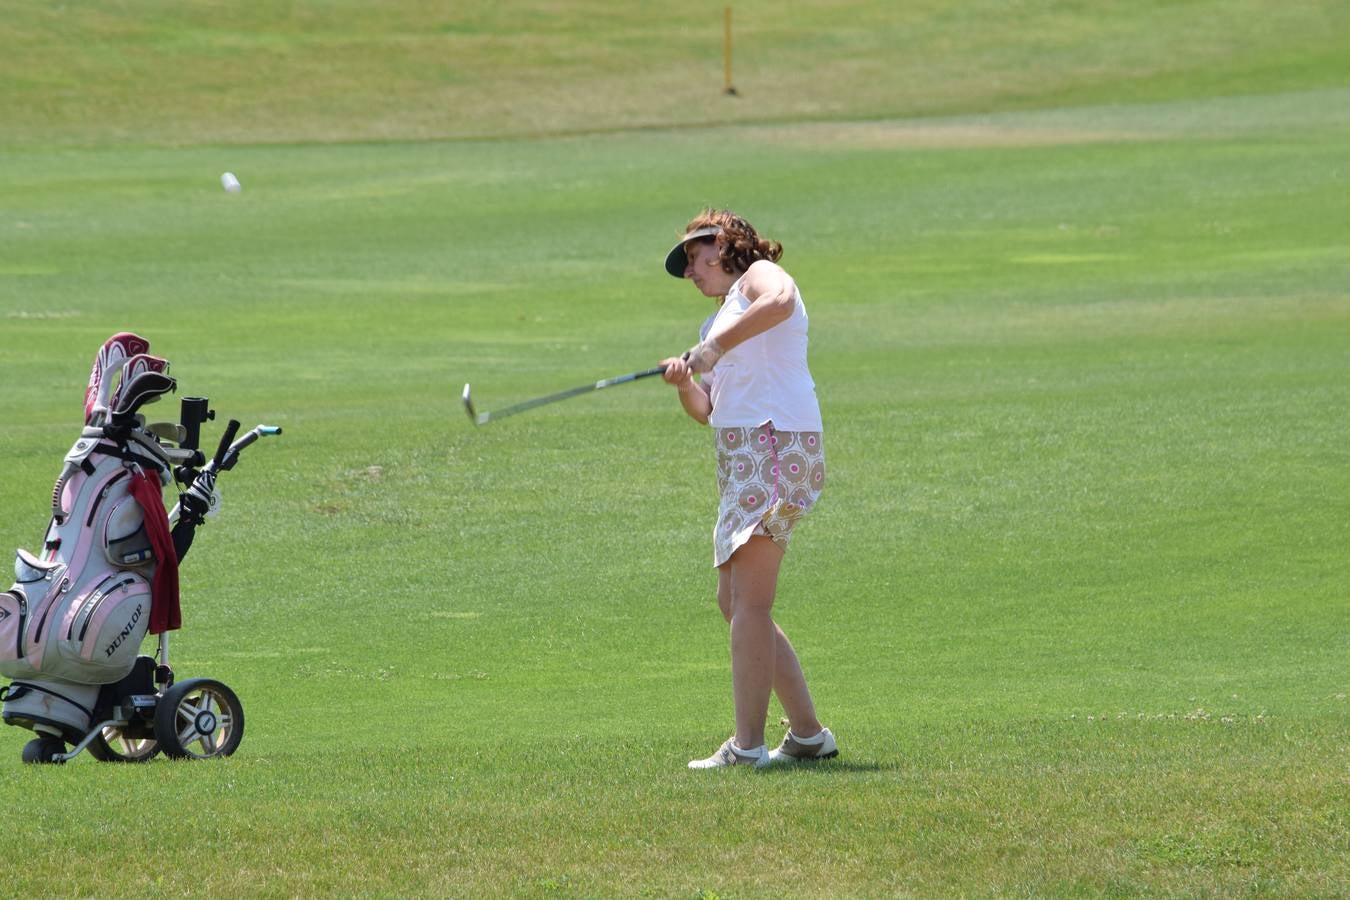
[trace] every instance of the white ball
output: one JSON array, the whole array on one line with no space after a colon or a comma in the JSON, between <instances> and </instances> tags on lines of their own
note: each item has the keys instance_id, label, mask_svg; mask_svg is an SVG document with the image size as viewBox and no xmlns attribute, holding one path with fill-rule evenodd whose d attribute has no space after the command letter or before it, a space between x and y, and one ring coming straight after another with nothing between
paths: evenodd
<instances>
[{"instance_id":1,"label":"white ball","mask_svg":"<svg viewBox=\"0 0 1350 900\"><path fill-rule=\"evenodd\" d=\"M221 183L224 190L230 193L238 193L242 191L242 186L234 174L229 171L221 175Z\"/></svg>"}]
</instances>

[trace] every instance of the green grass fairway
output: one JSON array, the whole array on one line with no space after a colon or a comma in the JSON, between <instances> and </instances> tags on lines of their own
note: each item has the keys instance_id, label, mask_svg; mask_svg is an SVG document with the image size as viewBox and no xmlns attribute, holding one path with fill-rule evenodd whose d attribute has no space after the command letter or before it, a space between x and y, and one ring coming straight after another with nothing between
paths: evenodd
<instances>
[{"instance_id":1,"label":"green grass fairway","mask_svg":"<svg viewBox=\"0 0 1350 900\"><path fill-rule=\"evenodd\" d=\"M0 0L0 50L86 47L85 69L38 61L0 102L0 407L0 554L40 543L51 484L77 431L91 356L110 333L135 329L172 362L182 395L208 394L220 417L284 426L223 479L224 511L201 532L183 571L184 628L171 643L178 677L219 677L239 693L248 715L243 747L228 761L22 767L23 730L0 727L0 824L10 839L5 894L47 896L1338 896L1350 891L1347 665L1350 655L1350 67L1340 6L1239 3L1144 3L1180 31L1148 27L1138 5L1027 3L1025 22L998 4L915 3L903 29L880 3L811 4L814 13L748 22L745 45L851 50L852 67L804 69L812 91L791 89L742 121L705 110L695 130L653 128L688 103L638 114L665 83L655 72L621 73L666 45L678 67L710 66L709 104L718 104L720 3L695 28L646 3L596 25L600 4L507 4L536 23L516 34L504 13L416 19L412 4L255 4L259 20L231 33L216 5L66 6L67 17ZM777 608L843 752L838 761L789 771L692 773L684 767L731 732L729 668L708 537L716 501L709 434L682 416L672 390L648 379L474 429L458 404L466 380L482 410L647 366L690 345L710 302L662 273L660 260L686 218L706 203L733 206L783 243L812 315L812 364L826 418L829 486L787 557ZM456 127L415 122L431 47L390 38L406 31L477 45L491 64L441 73L447 92L479 86L485 104ZM371 71L355 98L319 80L304 111L282 115L302 82L268 77L262 59L294 75L357 33ZM868 94L850 89L889 67L898 33L927 61ZM552 120L502 105L514 91L547 108L546 82L572 99ZM212 61L257 75L214 107ZM506 70L512 39L549 50ZM767 78L792 66L763 54L747 71ZM219 189L227 169L244 183L237 197ZM824 9L856 16L834 31Z\"/></svg>"},{"instance_id":2,"label":"green grass fairway","mask_svg":"<svg viewBox=\"0 0 1350 900\"><path fill-rule=\"evenodd\" d=\"M740 0L734 4L733 77L740 99L723 97L723 0L668 4L603 0L511 0L433 4L411 0L258 0L230 5L197 0L141 0L134 4L76 0L55 4L0 0L0 145L102 146L110 141L175 145L527 136L716 123L823 120L985 112L1346 86L1350 9L1342 0L1078 0L828 0Z\"/></svg>"}]
</instances>

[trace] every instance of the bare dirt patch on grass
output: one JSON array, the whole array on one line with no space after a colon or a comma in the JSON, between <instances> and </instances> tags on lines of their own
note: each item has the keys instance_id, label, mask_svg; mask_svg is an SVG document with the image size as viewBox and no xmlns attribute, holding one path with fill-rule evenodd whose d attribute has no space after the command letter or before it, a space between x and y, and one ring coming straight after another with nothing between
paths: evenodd
<instances>
[{"instance_id":1,"label":"bare dirt patch on grass","mask_svg":"<svg viewBox=\"0 0 1350 900\"><path fill-rule=\"evenodd\" d=\"M756 128L748 134L770 143L808 149L925 149L1031 147L1155 140L1158 135L1142 130L1126 130L969 121L954 122L910 121L895 121L807 123Z\"/></svg>"}]
</instances>

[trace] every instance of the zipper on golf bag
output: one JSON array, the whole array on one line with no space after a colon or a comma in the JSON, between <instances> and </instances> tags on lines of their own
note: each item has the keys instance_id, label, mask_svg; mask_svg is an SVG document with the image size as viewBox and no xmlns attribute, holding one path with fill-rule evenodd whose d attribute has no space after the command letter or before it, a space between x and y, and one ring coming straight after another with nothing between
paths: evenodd
<instances>
[{"instance_id":1,"label":"zipper on golf bag","mask_svg":"<svg viewBox=\"0 0 1350 900\"><path fill-rule=\"evenodd\" d=\"M16 660L23 657L24 628L27 617L27 602L23 594L16 588L0 594L0 654L7 656L9 647L13 648L12 658Z\"/></svg>"},{"instance_id":2,"label":"zipper on golf bag","mask_svg":"<svg viewBox=\"0 0 1350 900\"><path fill-rule=\"evenodd\" d=\"M104 603L112 597L114 592L136 582L136 577L124 572L117 572L105 577L85 598L74 616L65 636L66 640L84 641L89 625L95 614Z\"/></svg>"}]
</instances>

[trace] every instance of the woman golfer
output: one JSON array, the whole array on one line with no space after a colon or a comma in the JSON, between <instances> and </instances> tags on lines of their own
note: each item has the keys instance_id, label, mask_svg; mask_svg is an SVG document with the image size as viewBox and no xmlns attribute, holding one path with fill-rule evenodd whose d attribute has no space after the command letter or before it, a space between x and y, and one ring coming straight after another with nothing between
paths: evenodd
<instances>
[{"instance_id":1,"label":"woman golfer","mask_svg":"<svg viewBox=\"0 0 1350 900\"><path fill-rule=\"evenodd\" d=\"M670 275L691 280L701 293L716 300L718 309L702 324L699 343L682 356L664 360L664 380L677 388L684 411L697 422L711 425L715 436L720 502L713 538L719 607L730 625L735 732L712 756L688 763L696 769L832 758L838 753L834 737L818 720L798 659L788 638L771 617L779 571L794 526L818 500L825 478L821 415L807 364L807 313L793 279L776 263L783 250L779 243L761 238L749 223L730 211L709 209L694 218L665 260ZM770 753L765 745L765 726L771 692L777 694L791 725L781 744Z\"/></svg>"}]
</instances>

